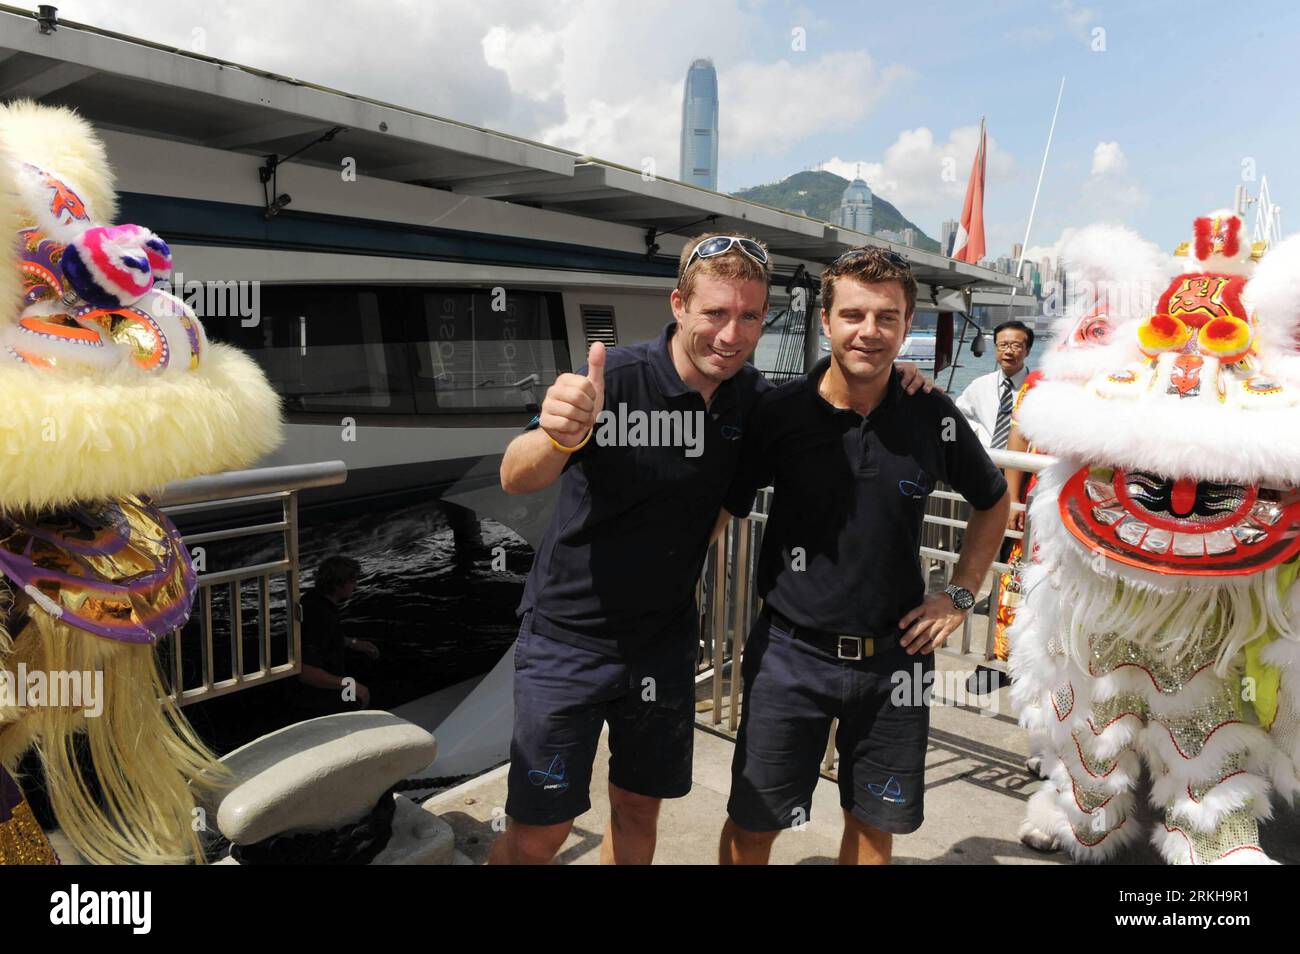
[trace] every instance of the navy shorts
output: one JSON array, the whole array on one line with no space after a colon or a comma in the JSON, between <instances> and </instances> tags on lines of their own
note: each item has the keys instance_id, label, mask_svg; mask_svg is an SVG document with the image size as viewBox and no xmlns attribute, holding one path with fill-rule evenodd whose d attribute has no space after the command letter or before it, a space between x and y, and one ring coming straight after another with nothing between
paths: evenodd
<instances>
[{"instance_id":1,"label":"navy shorts","mask_svg":"<svg viewBox=\"0 0 1300 954\"><path fill-rule=\"evenodd\" d=\"M812 797L826 752L832 719L840 719L836 740L841 806L860 820L885 832L904 834L919 829L923 819L924 769L928 735L932 654L909 655L898 647L860 661L845 661L784 631L765 611L758 618L743 652L744 703L734 756L728 814L743 829L758 832L782 830L811 819Z\"/></svg>"},{"instance_id":2,"label":"navy shorts","mask_svg":"<svg viewBox=\"0 0 1300 954\"><path fill-rule=\"evenodd\" d=\"M589 789L596 751L604 723L609 722L609 782L632 793L657 798L678 798L691 789L694 727L695 670L699 638L692 632L678 633L626 658L616 658L543 636L530 630L531 613L526 613L515 648L514 719L506 814L525 825L550 825L570 820L590 809Z\"/></svg>"}]
</instances>

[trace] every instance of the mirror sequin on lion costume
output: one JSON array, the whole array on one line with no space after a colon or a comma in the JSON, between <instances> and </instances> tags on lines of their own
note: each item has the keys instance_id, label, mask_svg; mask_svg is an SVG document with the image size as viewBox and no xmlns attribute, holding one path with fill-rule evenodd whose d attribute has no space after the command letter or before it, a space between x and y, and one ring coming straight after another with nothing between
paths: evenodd
<instances>
[{"instance_id":1,"label":"mirror sequin on lion costume","mask_svg":"<svg viewBox=\"0 0 1300 954\"><path fill-rule=\"evenodd\" d=\"M1272 794L1295 798L1300 758L1300 460L1300 235L1266 252L1256 266L1239 216L1222 210L1196 219L1187 266L1170 280L1155 248L1123 228L1083 229L1061 253L1073 275L1103 293L1101 306L1066 314L1038 384L1025 397L1016 419L1029 439L1059 462L1042 473L1028 514L1037 560L1023 572L1024 599L1011 633L1012 698L1045 759L1048 780L1031 799L1021 838L1038 847L1054 839L1079 860L1104 860L1145 834L1135 816L1135 791L1144 761L1152 779L1151 804L1161 813L1151 839L1170 863L1268 863L1259 843L1259 822L1270 817ZM1163 288L1150 310L1135 305L1142 288Z\"/></svg>"},{"instance_id":2,"label":"mirror sequin on lion costume","mask_svg":"<svg viewBox=\"0 0 1300 954\"><path fill-rule=\"evenodd\" d=\"M0 273L0 486L0 591L7 591L7 617L0 626L0 864L57 861L12 775L24 753L39 753L50 803L63 833L86 860L101 863L202 861L201 845L193 821L198 795L221 780L220 768L163 689L155 658L154 642L187 619L197 581L188 554L171 522L143 496L171 481L249 465L280 440L279 400L256 365L240 351L209 341L190 308L153 284L170 275L171 251L162 239L138 225L111 225L117 204L105 149L90 126L69 110L20 102L0 106L0 233L15 237L10 262ZM18 681L33 674L103 673L102 713L14 691ZM94 786L79 771L79 747L93 764Z\"/></svg>"}]
</instances>

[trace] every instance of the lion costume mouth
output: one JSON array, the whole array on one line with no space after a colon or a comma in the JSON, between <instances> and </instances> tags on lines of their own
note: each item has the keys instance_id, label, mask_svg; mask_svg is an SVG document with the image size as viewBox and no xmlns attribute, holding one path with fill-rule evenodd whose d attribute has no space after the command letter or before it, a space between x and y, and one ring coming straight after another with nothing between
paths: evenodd
<instances>
[{"instance_id":1,"label":"lion costume mouth","mask_svg":"<svg viewBox=\"0 0 1300 954\"><path fill-rule=\"evenodd\" d=\"M1170 478L1144 471L1085 466L1074 473L1061 490L1058 506L1065 527L1081 545L1125 565L1167 575L1214 576L1254 574L1284 562L1300 551L1300 491L1294 488L1279 490L1252 485Z\"/></svg>"}]
</instances>

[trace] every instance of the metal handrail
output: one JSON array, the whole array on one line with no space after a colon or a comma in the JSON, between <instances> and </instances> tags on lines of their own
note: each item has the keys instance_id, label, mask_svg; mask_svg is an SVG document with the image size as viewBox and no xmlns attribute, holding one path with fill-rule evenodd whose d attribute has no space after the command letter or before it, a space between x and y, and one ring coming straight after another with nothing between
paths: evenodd
<instances>
[{"instance_id":1,"label":"metal handrail","mask_svg":"<svg viewBox=\"0 0 1300 954\"><path fill-rule=\"evenodd\" d=\"M166 644L171 650L172 697L182 706L223 696L301 672L301 637L299 599L298 496L302 490L340 484L348 478L346 464L337 460L298 465L249 469L199 477L169 484L153 499L168 516L214 515L233 507L255 507L276 502L281 508L280 520L245 522L183 535L192 556L201 544L278 534L282 537L282 558L206 571L206 559L199 573L194 615L199 623L199 686L185 686L182 630L173 629ZM213 621L213 597L216 587L226 587L230 612L230 678L216 679L215 671L216 652ZM285 662L272 666L271 580L279 575L285 578L286 607ZM256 582L257 668L245 672L244 616L241 598L244 584Z\"/></svg>"},{"instance_id":2,"label":"metal handrail","mask_svg":"<svg viewBox=\"0 0 1300 954\"><path fill-rule=\"evenodd\" d=\"M241 502L255 496L288 492L343 483L347 476L347 465L339 459L305 464L246 469L201 476L167 484L161 493L154 497L154 502L165 510L184 504L199 503L212 504L218 501Z\"/></svg>"}]
</instances>

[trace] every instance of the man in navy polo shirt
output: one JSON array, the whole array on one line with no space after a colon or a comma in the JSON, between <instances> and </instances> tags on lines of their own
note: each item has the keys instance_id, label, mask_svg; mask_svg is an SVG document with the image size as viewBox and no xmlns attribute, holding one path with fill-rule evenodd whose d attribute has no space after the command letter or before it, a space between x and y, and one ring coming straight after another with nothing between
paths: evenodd
<instances>
[{"instance_id":1,"label":"man in navy polo shirt","mask_svg":"<svg viewBox=\"0 0 1300 954\"><path fill-rule=\"evenodd\" d=\"M839 785L845 822L840 863L888 863L894 834L912 832L921 825L933 652L961 625L1002 538L1009 507L1005 481L954 403L942 393L905 394L891 366L911 326L917 287L906 259L878 247L849 251L822 274L823 325L833 353L802 378L763 394L748 424L737 501L750 489L773 481L775 494L763 537L757 584L765 605L743 652L744 708L734 757L732 788L720 848L721 863L766 863L778 832L807 821L832 720L838 718ZM955 487L975 509L948 589L928 596L918 553L926 498L939 481Z\"/></svg>"},{"instance_id":2,"label":"man in navy polo shirt","mask_svg":"<svg viewBox=\"0 0 1300 954\"><path fill-rule=\"evenodd\" d=\"M502 462L501 481L507 493L529 493L562 481L555 513L535 557L520 609L523 618L515 652L515 719L506 810L509 826L493 847L492 863L547 863L560 850L575 817L590 808L589 785L600 732L609 723L611 821L600 851L604 863L648 863L653 859L660 799L685 796L691 787L694 715L694 667L699 646L694 593L710 538L731 512L748 513L753 500L731 494L748 414L768 382L747 362L761 336L770 279L769 256L760 242L734 235L704 235L687 244L680 257L678 282L670 300L674 321L654 340L611 350L594 343L585 368L556 378L530 431L513 440ZM910 388L921 385L914 368L908 368Z\"/></svg>"},{"instance_id":3,"label":"man in navy polo shirt","mask_svg":"<svg viewBox=\"0 0 1300 954\"><path fill-rule=\"evenodd\" d=\"M770 265L765 247L746 237L705 235L685 246L671 299L674 320L658 339L609 350L595 343L580 373L561 375L548 391L534 426L509 446L501 467L502 487L512 493L532 492L562 480L555 515L538 549L520 608L523 620L515 652L515 719L507 802L508 828L493 847L492 863L547 863L562 846L575 817L588 809L592 766L602 727L609 721L611 821L602 846L603 863L649 863L653 856L660 799L684 796L690 789L694 714L694 671L698 642L693 592L722 506L747 512L752 502L725 499L737 467L745 418L767 382L747 361L759 341L767 306Z\"/></svg>"}]
</instances>

